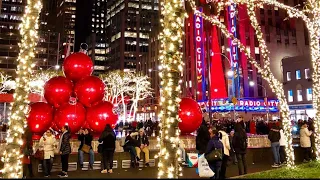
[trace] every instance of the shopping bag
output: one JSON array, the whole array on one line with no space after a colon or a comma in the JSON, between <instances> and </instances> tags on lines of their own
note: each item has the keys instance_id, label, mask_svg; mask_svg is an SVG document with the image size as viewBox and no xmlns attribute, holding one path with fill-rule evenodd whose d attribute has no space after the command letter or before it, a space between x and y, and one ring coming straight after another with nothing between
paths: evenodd
<instances>
[{"instance_id":1,"label":"shopping bag","mask_svg":"<svg viewBox=\"0 0 320 180\"><path fill-rule=\"evenodd\" d=\"M214 175L214 173L209 166L209 165L204 155L205 154L201 155L198 159L198 163L199 175L201 177L207 177L207 178L215 176Z\"/></svg>"},{"instance_id":2,"label":"shopping bag","mask_svg":"<svg viewBox=\"0 0 320 180\"><path fill-rule=\"evenodd\" d=\"M198 165L198 154L196 153L187 153L187 161L188 167L197 167Z\"/></svg>"}]
</instances>

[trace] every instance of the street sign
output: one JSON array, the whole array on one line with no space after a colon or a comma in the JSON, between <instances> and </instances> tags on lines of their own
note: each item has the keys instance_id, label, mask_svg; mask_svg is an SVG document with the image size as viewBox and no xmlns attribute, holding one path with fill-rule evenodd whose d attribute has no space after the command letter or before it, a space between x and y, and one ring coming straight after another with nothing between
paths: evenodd
<instances>
[{"instance_id":1,"label":"street sign","mask_svg":"<svg viewBox=\"0 0 320 180\"><path fill-rule=\"evenodd\" d=\"M237 102L237 98L233 97L232 99L232 103L235 105L236 105L238 101Z\"/></svg>"}]
</instances>

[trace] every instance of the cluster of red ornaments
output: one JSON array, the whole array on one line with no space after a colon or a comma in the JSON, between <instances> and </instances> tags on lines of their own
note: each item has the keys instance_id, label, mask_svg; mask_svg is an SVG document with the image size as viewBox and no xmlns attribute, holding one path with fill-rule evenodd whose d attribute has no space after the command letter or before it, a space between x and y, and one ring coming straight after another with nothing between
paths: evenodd
<instances>
[{"instance_id":1,"label":"cluster of red ornaments","mask_svg":"<svg viewBox=\"0 0 320 180\"><path fill-rule=\"evenodd\" d=\"M44 87L44 96L47 102L38 102L31 105L31 110L27 119L28 121L28 125L35 138L39 138L50 127L56 130L61 129L64 125L68 125L72 133L78 132L81 127L85 128L89 128L98 134L104 130L106 124L115 125L118 119L118 115L113 112L113 104L104 100L103 102L105 85L99 78L91 75L93 71L93 64L91 59L86 54L80 53L75 53L65 58L63 65L63 71L65 76L60 76L54 77L47 81Z\"/></svg>"}]
</instances>

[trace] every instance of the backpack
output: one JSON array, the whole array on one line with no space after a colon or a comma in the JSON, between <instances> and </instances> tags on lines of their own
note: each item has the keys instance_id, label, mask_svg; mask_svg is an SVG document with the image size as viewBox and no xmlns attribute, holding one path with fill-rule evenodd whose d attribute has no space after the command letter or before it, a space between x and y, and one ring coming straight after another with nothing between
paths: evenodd
<instances>
[{"instance_id":1,"label":"backpack","mask_svg":"<svg viewBox=\"0 0 320 180\"><path fill-rule=\"evenodd\" d=\"M242 150L246 150L247 148L247 144L248 146L247 142L247 138L240 138L239 144L240 144L239 148Z\"/></svg>"}]
</instances>

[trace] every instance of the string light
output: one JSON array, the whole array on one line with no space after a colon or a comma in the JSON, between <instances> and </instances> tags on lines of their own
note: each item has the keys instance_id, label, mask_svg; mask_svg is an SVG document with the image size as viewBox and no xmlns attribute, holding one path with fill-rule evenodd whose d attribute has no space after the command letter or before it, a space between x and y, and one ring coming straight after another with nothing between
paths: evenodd
<instances>
[{"instance_id":1,"label":"string light","mask_svg":"<svg viewBox=\"0 0 320 180\"><path fill-rule=\"evenodd\" d=\"M161 105L161 111L159 115L161 121L159 125L161 127L160 134L160 138L158 139L160 147L158 169L159 169L158 178L178 178L179 175L182 175L178 160L180 155L178 150L179 144L179 136L180 132L178 125L180 120L178 114L179 103L181 100L179 96L181 92L181 88L179 83L182 73L183 68L182 55L182 44L184 20L186 14L184 10L183 1L177 0L165 0L161 4L161 11L162 17L160 21L162 27L162 31L159 35L161 46L159 59L161 63L161 69L159 75L161 79L161 83L162 89L160 107Z\"/></svg>"},{"instance_id":2,"label":"string light","mask_svg":"<svg viewBox=\"0 0 320 180\"><path fill-rule=\"evenodd\" d=\"M210 17L201 12L199 12L196 8L195 2L191 0L190 3L191 7L196 15L202 16L206 20L217 26L226 37L231 39L235 45L236 44L239 47L240 51L244 53L247 57L250 63L256 67L259 73L261 73L263 79L267 81L270 86L272 90L277 96L279 100L280 107L280 111L283 119L283 123L285 138L287 143L286 145L286 149L288 166L290 167L294 165L294 151L292 145L291 123L289 117L290 113L288 104L287 103L286 98L284 94L283 86L274 76L271 71L270 66L270 60L269 55L268 57L269 52L265 43L261 29L259 25L255 16L254 7L249 5L248 14L250 11L250 19L253 27L256 31L257 38L259 43L259 47L263 58L264 66L262 67L258 64L256 60L252 58L250 53L245 46L241 43L239 39L235 38L228 30L224 24L220 22L217 16ZM230 1L229 3L221 3L224 5L230 5Z\"/></svg>"},{"instance_id":3,"label":"string light","mask_svg":"<svg viewBox=\"0 0 320 180\"><path fill-rule=\"evenodd\" d=\"M11 113L8 124L9 128L7 132L7 137L6 148L3 153L3 157L4 167L2 171L4 178L22 178L23 175L21 158L24 156L21 154L20 150L22 143L22 136L24 132L24 128L26 127L26 116L29 110L28 104L29 104L28 98L29 88L30 76L32 72L32 61L35 56L34 52L38 39L38 35L37 30L39 27L38 23L39 15L42 9L42 5L40 0L28 0L27 3L22 21L19 27L21 36L21 41L19 44L20 52L17 60L18 62L17 68L16 87L14 95L14 101L11 107Z\"/></svg>"},{"instance_id":4,"label":"string light","mask_svg":"<svg viewBox=\"0 0 320 180\"><path fill-rule=\"evenodd\" d=\"M260 6L261 4L265 4L277 7L286 11L290 19L291 18L301 18L305 22L310 38L310 48L311 58L313 70L312 76L313 88L313 106L316 112L314 124L316 134L315 135L315 143L317 151L316 154L318 160L320 157L320 65L319 61L320 57L320 45L319 41L320 33L320 0L308 0L306 1L302 10L297 9L297 8L286 5L275 0L236 0L237 2L242 3L251 4L256 6Z\"/></svg>"}]
</instances>

